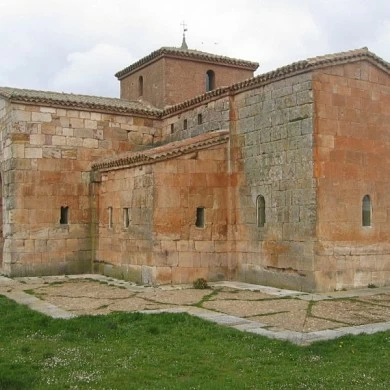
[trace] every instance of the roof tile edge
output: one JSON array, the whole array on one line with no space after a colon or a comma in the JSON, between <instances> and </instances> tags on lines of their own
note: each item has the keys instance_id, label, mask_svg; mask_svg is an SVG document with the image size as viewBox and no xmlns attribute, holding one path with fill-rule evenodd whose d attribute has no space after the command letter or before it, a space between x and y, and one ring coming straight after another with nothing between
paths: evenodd
<instances>
[{"instance_id":1,"label":"roof tile edge","mask_svg":"<svg viewBox=\"0 0 390 390\"><path fill-rule=\"evenodd\" d=\"M157 50L156 50L132 64L117 72L115 75L119 80L123 78L130 73L143 66L164 56L169 56L186 58L190 58L212 62L244 68L255 71L259 67L259 63L230 57L212 54L195 50L185 50L178 48L163 47Z\"/></svg>"},{"instance_id":2,"label":"roof tile edge","mask_svg":"<svg viewBox=\"0 0 390 390\"><path fill-rule=\"evenodd\" d=\"M142 152L134 153L128 153L106 159L92 163L91 170L104 172L106 171L122 169L146 164L150 164L172 158L198 150L203 149L229 141L229 130L219 130L191 138L178 141L174 141Z\"/></svg>"}]
</instances>

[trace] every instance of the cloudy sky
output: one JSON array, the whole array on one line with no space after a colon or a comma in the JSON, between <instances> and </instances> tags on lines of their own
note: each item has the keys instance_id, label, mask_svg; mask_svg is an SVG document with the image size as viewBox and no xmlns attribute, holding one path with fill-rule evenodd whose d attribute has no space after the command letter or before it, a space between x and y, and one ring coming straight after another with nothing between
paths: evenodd
<instances>
[{"instance_id":1,"label":"cloudy sky","mask_svg":"<svg viewBox=\"0 0 390 390\"><path fill-rule=\"evenodd\" d=\"M186 0L0 0L0 86L48 90L118 97L119 93L119 83L113 74L162 46L180 46L182 30L181 23L184 19L188 27L187 40L188 48L260 62L259 74L298 60L318 55L366 46L382 58L390 62L390 0Z\"/></svg>"}]
</instances>

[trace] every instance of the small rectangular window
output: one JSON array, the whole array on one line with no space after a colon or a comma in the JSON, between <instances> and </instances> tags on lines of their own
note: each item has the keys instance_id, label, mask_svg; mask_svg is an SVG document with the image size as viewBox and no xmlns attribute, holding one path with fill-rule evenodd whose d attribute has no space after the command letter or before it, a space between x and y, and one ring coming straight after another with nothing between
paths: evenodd
<instances>
[{"instance_id":1,"label":"small rectangular window","mask_svg":"<svg viewBox=\"0 0 390 390\"><path fill-rule=\"evenodd\" d=\"M170 127L170 131L172 135L174 132L174 124L171 124Z\"/></svg>"},{"instance_id":2,"label":"small rectangular window","mask_svg":"<svg viewBox=\"0 0 390 390\"><path fill-rule=\"evenodd\" d=\"M113 209L112 207L108 207L108 228L111 229L112 229L113 225Z\"/></svg>"},{"instance_id":3,"label":"small rectangular window","mask_svg":"<svg viewBox=\"0 0 390 390\"><path fill-rule=\"evenodd\" d=\"M203 122L202 114L198 114L197 118L198 120L198 125L202 124Z\"/></svg>"},{"instance_id":4,"label":"small rectangular window","mask_svg":"<svg viewBox=\"0 0 390 390\"><path fill-rule=\"evenodd\" d=\"M256 204L257 202L257 227L264 227L266 222L265 205L265 200L264 196L260 195L257 197Z\"/></svg>"},{"instance_id":5,"label":"small rectangular window","mask_svg":"<svg viewBox=\"0 0 390 390\"><path fill-rule=\"evenodd\" d=\"M187 119L184 119L183 124L183 130L186 130L188 125L188 123Z\"/></svg>"},{"instance_id":6,"label":"small rectangular window","mask_svg":"<svg viewBox=\"0 0 390 390\"><path fill-rule=\"evenodd\" d=\"M362 226L365 227L371 227L372 209L372 204L371 199L369 195L365 195L362 202Z\"/></svg>"},{"instance_id":7,"label":"small rectangular window","mask_svg":"<svg viewBox=\"0 0 390 390\"><path fill-rule=\"evenodd\" d=\"M127 229L129 227L130 223L130 221L129 208L124 208L123 211L123 220L124 228Z\"/></svg>"},{"instance_id":8,"label":"small rectangular window","mask_svg":"<svg viewBox=\"0 0 390 390\"><path fill-rule=\"evenodd\" d=\"M61 207L60 214L60 224L68 224L69 211L69 207L67 206L63 206L65 207Z\"/></svg>"},{"instance_id":9,"label":"small rectangular window","mask_svg":"<svg viewBox=\"0 0 390 390\"><path fill-rule=\"evenodd\" d=\"M196 224L195 222L196 227L200 228L204 228L205 226L205 208L203 207L198 207L196 210Z\"/></svg>"}]
</instances>

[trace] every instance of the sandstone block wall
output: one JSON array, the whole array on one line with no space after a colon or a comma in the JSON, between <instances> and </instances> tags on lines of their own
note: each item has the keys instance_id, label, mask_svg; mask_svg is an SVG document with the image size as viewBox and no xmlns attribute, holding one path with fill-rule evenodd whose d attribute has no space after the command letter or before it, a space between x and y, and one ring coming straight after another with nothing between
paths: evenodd
<instances>
[{"instance_id":1,"label":"sandstone block wall","mask_svg":"<svg viewBox=\"0 0 390 390\"><path fill-rule=\"evenodd\" d=\"M390 149L390 77L375 66L366 62L350 64L324 69L315 73L313 77L313 86L315 97L316 130L315 139L315 171L318 184L318 208L317 231L319 241L316 250L315 264L317 284L323 290L360 287L367 287L370 283L379 286L390 283L390 247L389 243L390 231L390 167L389 163ZM372 202L372 226L362 227L362 200L365 195L370 195Z\"/></svg>"},{"instance_id":2,"label":"sandstone block wall","mask_svg":"<svg viewBox=\"0 0 390 390\"><path fill-rule=\"evenodd\" d=\"M239 184L237 188L237 233L236 237L238 272L238 278L243 281L289 288L308 290L314 289L313 246L316 235L316 186L313 170L313 102L311 74L292 77L241 93L234 97L234 111L231 115L232 119L232 165L239 174ZM257 217L256 200L259 195L264 196L266 221L263 227L257 227Z\"/></svg>"},{"instance_id":3,"label":"sandstone block wall","mask_svg":"<svg viewBox=\"0 0 390 390\"><path fill-rule=\"evenodd\" d=\"M206 74L208 70L213 70L215 74L215 88L231 85L249 78L253 76L253 71L245 69L236 68L229 66L195 61L176 58L160 58L160 59L145 67L135 71L121 80L121 98L129 100L136 100L141 99L159 108L163 108L167 106L177 104L206 92ZM140 98L138 85L140 75L143 79L143 96Z\"/></svg>"},{"instance_id":4,"label":"sandstone block wall","mask_svg":"<svg viewBox=\"0 0 390 390\"><path fill-rule=\"evenodd\" d=\"M250 70L237 68L224 65L203 63L194 61L182 60L167 58L165 67L166 89L165 105L173 105L202 94L206 93L206 75L207 71L212 70L215 75L215 88L231 85L249 78L253 77L253 71Z\"/></svg>"},{"instance_id":5,"label":"sandstone block wall","mask_svg":"<svg viewBox=\"0 0 390 390\"><path fill-rule=\"evenodd\" d=\"M120 95L121 99L126 99L131 101L135 101L140 99L145 101L156 107L163 108L165 100L164 75L164 60L160 59L149 65L131 74L120 81ZM139 85L139 77L143 76L143 94L140 96Z\"/></svg>"},{"instance_id":6,"label":"sandstone block wall","mask_svg":"<svg viewBox=\"0 0 390 390\"><path fill-rule=\"evenodd\" d=\"M102 182L99 189L99 239L97 255L96 269L107 274L119 276L143 283L190 283L201 276L209 280L230 279L235 269L234 252L234 244L231 239L234 228L234 220L230 213L233 203L229 190L231 179L226 172L226 144L186 154L176 159L168 159L154 164L102 173ZM200 207L205 207L205 228L195 227L196 209ZM129 209L130 223L127 228L124 223L124 208ZM111 227L108 219L110 206L112 207L113 223Z\"/></svg>"},{"instance_id":7,"label":"sandstone block wall","mask_svg":"<svg viewBox=\"0 0 390 390\"><path fill-rule=\"evenodd\" d=\"M93 200L90 195L90 163L99 158L132 149L136 144L150 143L158 132L153 120L141 118L42 106L11 104L8 123L3 127L2 140L3 149L2 176L4 188L4 234L5 238L3 265L6 272L12 275L22 275L90 272L92 256L91 204ZM60 224L61 207L68 207L68 223Z\"/></svg>"},{"instance_id":8,"label":"sandstone block wall","mask_svg":"<svg viewBox=\"0 0 390 390\"><path fill-rule=\"evenodd\" d=\"M171 142L186 139L209 132L218 130L229 129L229 124L230 106L228 97L223 97L216 100L200 105L199 106L163 119L162 124L162 130L161 138L163 142Z\"/></svg>"},{"instance_id":9,"label":"sandstone block wall","mask_svg":"<svg viewBox=\"0 0 390 390\"><path fill-rule=\"evenodd\" d=\"M1 164L0 185L1 190L0 191L1 198L0 211L0 272L3 268L3 259L4 237L4 231L8 231L8 226L6 226L6 221L4 218L5 213L4 212L7 205L7 201L5 195L10 191L9 186L3 183L3 172L6 167L6 161L4 161L4 152L3 154L4 144L3 140L8 129L11 125L11 108L9 104L4 100L0 99L0 154L1 158L0 160Z\"/></svg>"}]
</instances>

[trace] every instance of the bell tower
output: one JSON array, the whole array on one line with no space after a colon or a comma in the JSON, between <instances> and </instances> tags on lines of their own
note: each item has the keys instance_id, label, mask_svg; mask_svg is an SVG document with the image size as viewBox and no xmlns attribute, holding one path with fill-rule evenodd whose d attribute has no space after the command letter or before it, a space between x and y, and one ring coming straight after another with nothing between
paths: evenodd
<instances>
[{"instance_id":1,"label":"bell tower","mask_svg":"<svg viewBox=\"0 0 390 390\"><path fill-rule=\"evenodd\" d=\"M252 77L254 72L259 67L258 63L213 54L189 49L186 42L185 32L188 30L183 22L183 36L181 48L169 47L162 47L120 71L115 75L120 82L120 98L133 101L141 100L158 108L162 108L176 104L221 87L228 86Z\"/></svg>"}]
</instances>

